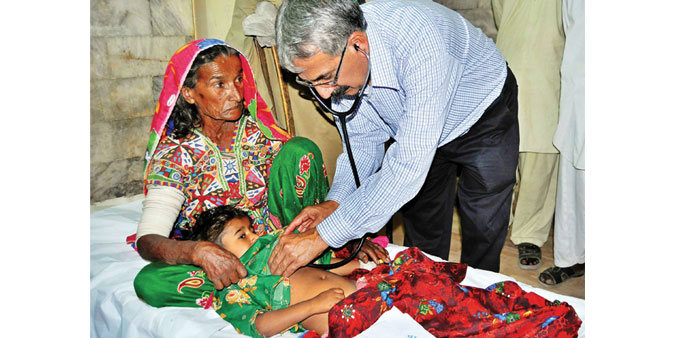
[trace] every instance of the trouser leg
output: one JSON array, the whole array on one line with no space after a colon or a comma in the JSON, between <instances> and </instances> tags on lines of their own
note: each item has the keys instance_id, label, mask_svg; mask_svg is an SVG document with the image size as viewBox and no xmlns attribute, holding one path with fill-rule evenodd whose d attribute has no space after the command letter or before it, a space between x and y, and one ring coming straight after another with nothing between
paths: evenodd
<instances>
[{"instance_id":1,"label":"trouser leg","mask_svg":"<svg viewBox=\"0 0 692 338\"><path fill-rule=\"evenodd\" d=\"M500 256L507 232L510 212L512 191L516 180L516 171L518 160L519 130L517 116L517 88L514 76L508 68L508 76L502 93L484 113L467 134L443 147L445 153L453 153L455 162L461 164L461 172L458 184L458 194L462 233L462 247L461 262L476 268L499 272Z\"/></svg>"},{"instance_id":2,"label":"trouser leg","mask_svg":"<svg viewBox=\"0 0 692 338\"><path fill-rule=\"evenodd\" d=\"M408 246L419 246L424 251L448 259L453 207L453 193L456 170L461 166L461 176L458 183L461 216L462 238L462 249L461 262L476 268L499 271L500 254L505 240L509 217L512 189L516 181L515 172L517 167L519 134L517 118L517 85L513 74L508 68L508 75L502 93L486 110L483 115L466 134L438 149L426 180L417 196L402 209L406 234L404 244ZM439 245L438 249L427 247L431 245Z\"/></svg>"},{"instance_id":3,"label":"trouser leg","mask_svg":"<svg viewBox=\"0 0 692 338\"><path fill-rule=\"evenodd\" d=\"M442 156L435 155L432 164L425 181L419 193L401 209L405 232L404 241L404 246L417 247L427 253L444 259L448 259L451 240L451 229L455 195L456 165L446 160Z\"/></svg>"},{"instance_id":4,"label":"trouser leg","mask_svg":"<svg viewBox=\"0 0 692 338\"><path fill-rule=\"evenodd\" d=\"M557 169L559 154L524 152L519 154L519 164L518 168L519 176L518 188L516 194L516 208L512 222L511 241L516 245L523 243L530 243L542 247L548 238L554 215L557 184Z\"/></svg>"},{"instance_id":5,"label":"trouser leg","mask_svg":"<svg viewBox=\"0 0 692 338\"><path fill-rule=\"evenodd\" d=\"M570 161L560 159L555 218L554 247L554 262L557 267L569 267L575 264L585 263L585 179L584 181L585 171L575 168Z\"/></svg>"},{"instance_id":6,"label":"trouser leg","mask_svg":"<svg viewBox=\"0 0 692 338\"><path fill-rule=\"evenodd\" d=\"M512 191L514 180L506 177L503 181L500 177L490 178L486 177L479 180L478 176L483 177L478 167L467 166L462 171L462 178L460 179L458 192L460 205L462 236L462 252L460 261L476 268L499 272L500 256L507 233Z\"/></svg>"}]
</instances>

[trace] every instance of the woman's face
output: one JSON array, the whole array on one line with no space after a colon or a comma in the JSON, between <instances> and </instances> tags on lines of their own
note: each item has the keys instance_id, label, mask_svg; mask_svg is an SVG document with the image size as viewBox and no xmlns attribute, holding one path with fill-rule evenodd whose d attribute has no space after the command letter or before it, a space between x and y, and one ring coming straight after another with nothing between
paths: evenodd
<instances>
[{"instance_id":1,"label":"woman's face","mask_svg":"<svg viewBox=\"0 0 692 338\"><path fill-rule=\"evenodd\" d=\"M236 121L241 117L243 109L243 74L241 61L238 55L228 56L221 54L212 61L201 66L197 72L197 82L194 89L183 87L182 93L186 101L191 104L194 104L201 115L203 121L210 119L224 121Z\"/></svg>"},{"instance_id":2,"label":"woman's face","mask_svg":"<svg viewBox=\"0 0 692 338\"><path fill-rule=\"evenodd\" d=\"M241 217L239 218L235 218L230 220L226 223L225 228L221 235L221 239L222 247L232 253L239 258L252 246L259 237L254 231L254 229L248 217Z\"/></svg>"}]
</instances>

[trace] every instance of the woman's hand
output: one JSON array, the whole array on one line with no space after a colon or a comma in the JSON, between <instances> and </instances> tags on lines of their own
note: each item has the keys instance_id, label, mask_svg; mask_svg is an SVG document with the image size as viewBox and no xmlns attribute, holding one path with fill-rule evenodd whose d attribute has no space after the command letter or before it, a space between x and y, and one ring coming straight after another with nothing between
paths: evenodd
<instances>
[{"instance_id":1,"label":"woman's hand","mask_svg":"<svg viewBox=\"0 0 692 338\"><path fill-rule=\"evenodd\" d=\"M370 239L366 239L363 244L358 254L358 259L363 262L366 263L370 261L373 261L378 264L389 263L390 261L388 252L384 248L378 244L372 242ZM351 252L356 249L358 242L359 241L355 241L350 248Z\"/></svg>"},{"instance_id":2,"label":"woman's hand","mask_svg":"<svg viewBox=\"0 0 692 338\"><path fill-rule=\"evenodd\" d=\"M213 243L205 241L196 242L191 257L193 264L202 267L210 281L214 283L215 288L219 290L233 283L237 283L239 279L243 278L247 275L247 271L238 258L226 250Z\"/></svg>"},{"instance_id":3,"label":"woman's hand","mask_svg":"<svg viewBox=\"0 0 692 338\"><path fill-rule=\"evenodd\" d=\"M331 288L319 294L310 300L312 303L314 314L328 312L333 306L345 298L344 290L340 288Z\"/></svg>"}]
</instances>

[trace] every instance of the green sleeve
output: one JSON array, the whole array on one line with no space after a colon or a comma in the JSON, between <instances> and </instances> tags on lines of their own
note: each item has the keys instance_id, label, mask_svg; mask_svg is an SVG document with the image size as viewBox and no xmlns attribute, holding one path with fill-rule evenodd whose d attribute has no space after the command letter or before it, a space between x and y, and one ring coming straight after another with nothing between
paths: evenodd
<instances>
[{"instance_id":1,"label":"green sleeve","mask_svg":"<svg viewBox=\"0 0 692 338\"><path fill-rule=\"evenodd\" d=\"M215 291L214 285L207 278L203 270L199 267L191 265L171 265L161 262L155 262L147 265L139 272L134 281L134 285L135 291L138 297L148 304L155 307L173 306L184 307L198 307L209 308L213 299Z\"/></svg>"},{"instance_id":2,"label":"green sleeve","mask_svg":"<svg viewBox=\"0 0 692 338\"><path fill-rule=\"evenodd\" d=\"M262 307L253 301L252 297L246 292L234 285L232 285L221 291L220 296L220 308L216 309L217 313L226 321L232 324L238 333L254 337L264 337L258 333L255 327L255 322L257 315L268 310Z\"/></svg>"}]
</instances>

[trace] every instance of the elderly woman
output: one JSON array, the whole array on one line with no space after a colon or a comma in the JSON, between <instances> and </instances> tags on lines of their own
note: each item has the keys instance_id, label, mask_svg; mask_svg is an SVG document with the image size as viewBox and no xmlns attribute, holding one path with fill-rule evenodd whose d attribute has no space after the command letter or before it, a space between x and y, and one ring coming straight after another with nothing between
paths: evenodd
<instances>
[{"instance_id":1,"label":"elderly woman","mask_svg":"<svg viewBox=\"0 0 692 338\"><path fill-rule=\"evenodd\" d=\"M142 217L137 232L136 247L143 258L175 265L190 264L201 267L217 290L236 282L248 272L234 255L211 242L188 241L198 215L205 210L222 205L232 205L247 212L251 216L254 229L259 236L289 223L303 207L323 202L328 190L326 171L319 148L309 139L298 137L289 139L289 135L277 126L265 103L257 91L252 72L245 57L222 40L206 39L188 43L175 52L168 65L164 76L163 87L154 116L146 155L145 194ZM386 251L369 243L361 258L386 259ZM155 281L158 276L148 276Z\"/></svg>"},{"instance_id":2,"label":"elderly woman","mask_svg":"<svg viewBox=\"0 0 692 338\"><path fill-rule=\"evenodd\" d=\"M265 103L257 92L251 70L245 57L222 41L208 39L191 42L176 51L167 67L162 90L153 120L146 157L145 198L142 217L137 233L136 246L142 257L152 261L163 261L169 264L192 264L202 267L218 290L246 275L245 269L235 256L213 243L187 241L198 215L205 210L220 205L234 205L250 214L255 231L260 234L280 227L290 221L306 201L308 206L323 200L329 187L319 147L305 138L290 138L276 124ZM279 171L274 180L269 180L269 170Z\"/></svg>"}]
</instances>

